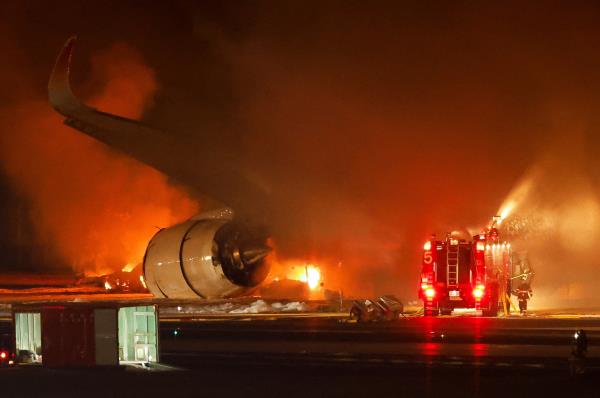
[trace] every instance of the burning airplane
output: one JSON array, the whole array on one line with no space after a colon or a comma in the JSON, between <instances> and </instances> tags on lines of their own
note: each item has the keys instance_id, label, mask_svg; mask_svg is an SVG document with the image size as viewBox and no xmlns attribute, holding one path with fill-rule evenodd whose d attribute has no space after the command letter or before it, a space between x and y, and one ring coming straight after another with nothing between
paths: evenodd
<instances>
[{"instance_id":1,"label":"burning airplane","mask_svg":"<svg viewBox=\"0 0 600 398\"><path fill-rule=\"evenodd\" d=\"M180 224L160 229L148 244L143 263L144 280L151 293L160 298L222 298L239 296L248 293L257 287L267 276L269 268L265 258L271 250L268 245L267 215L269 196L265 189L234 168L230 162L206 151L201 152L192 144L177 140L161 131L148 127L137 121L97 110L82 103L73 93L70 86L70 64L76 37L67 41L59 55L49 81L48 89L49 99L54 109L65 117L65 124L98 140L108 146L150 166L179 182L218 201L218 205ZM207 168L205 164L218 165L218 167Z\"/></svg>"}]
</instances>

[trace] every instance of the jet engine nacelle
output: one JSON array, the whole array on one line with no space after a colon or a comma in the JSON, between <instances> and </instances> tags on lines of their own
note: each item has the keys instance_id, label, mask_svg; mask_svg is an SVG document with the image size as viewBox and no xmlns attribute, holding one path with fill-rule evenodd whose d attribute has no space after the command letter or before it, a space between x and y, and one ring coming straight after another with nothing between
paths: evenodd
<instances>
[{"instance_id":1,"label":"jet engine nacelle","mask_svg":"<svg viewBox=\"0 0 600 398\"><path fill-rule=\"evenodd\" d=\"M208 213L171 227L162 229L154 236L148 245L144 259L143 270L146 284L151 293L157 297L180 298L222 298L239 296L251 291L265 279L269 270L265 257L271 250L266 244L266 238L242 224L234 221L231 214L222 212Z\"/></svg>"},{"instance_id":2,"label":"jet engine nacelle","mask_svg":"<svg viewBox=\"0 0 600 398\"><path fill-rule=\"evenodd\" d=\"M182 298L209 298L232 297L247 293L262 282L268 273L268 267L264 259L270 250L267 246L264 231L258 231L233 220L233 213L229 207L202 214L188 221L159 231L149 243L143 263L145 281L149 290L157 297ZM210 162L198 156L196 147L135 121L97 110L82 103L73 93L70 86L69 69L75 38L70 38L58 57L48 84L49 99L53 107L66 118L65 123L105 144L157 169L175 180L188 184L220 203L233 207L246 219L265 220L269 196L267 192L238 170L230 168L228 162ZM174 162L166 152L178 157L181 162ZM215 167L205 167L208 163Z\"/></svg>"}]
</instances>

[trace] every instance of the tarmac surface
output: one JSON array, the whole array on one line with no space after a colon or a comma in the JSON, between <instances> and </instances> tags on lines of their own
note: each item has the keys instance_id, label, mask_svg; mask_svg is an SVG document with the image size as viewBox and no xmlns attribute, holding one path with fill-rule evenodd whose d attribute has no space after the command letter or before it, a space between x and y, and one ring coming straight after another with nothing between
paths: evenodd
<instances>
[{"instance_id":1,"label":"tarmac surface","mask_svg":"<svg viewBox=\"0 0 600 398\"><path fill-rule=\"evenodd\" d=\"M176 362L182 358L210 358L238 356L246 359L262 355L265 362L266 356L274 360L288 357L308 361L313 358L318 361L345 362L364 362L399 364L435 364L490 366L524 365L542 368L568 366L574 332L579 329L585 330L588 338L588 354L590 365L600 361L600 318L565 318L557 319L541 317L522 318L444 317L433 318L417 316L410 316L392 322L363 324L347 322L339 318L292 318L267 320L249 318L241 319L192 321L173 318L161 321L161 351L164 359L171 358Z\"/></svg>"},{"instance_id":2,"label":"tarmac surface","mask_svg":"<svg viewBox=\"0 0 600 398\"><path fill-rule=\"evenodd\" d=\"M482 397L559 396L600 397L600 318L597 311L586 310L538 311L526 317L517 316L484 318L472 313L459 313L452 316L425 318L414 312L393 322L370 323L349 322L346 313L335 313L302 311L286 313L252 313L247 311L256 307L252 302L239 303L233 308L227 303L211 303L209 307L183 302L160 305L160 365L148 368L78 369L46 369L34 365L0 370L0 396L121 397L143 396L176 397L250 396L323 397L378 396L437 397ZM573 333L579 329L586 330L589 344L586 360L577 362L586 370L583 375L572 375L570 370L575 362L571 358ZM10 317L5 317L0 326L10 329ZM227 308L228 313L217 313L220 308Z\"/></svg>"},{"instance_id":3,"label":"tarmac surface","mask_svg":"<svg viewBox=\"0 0 600 398\"><path fill-rule=\"evenodd\" d=\"M359 324L328 317L264 318L238 316L217 320L211 318L196 320L170 318L161 320L160 329L161 366L146 369L126 367L114 369L45 369L33 365L0 370L0 384L4 397L129 397L146 396L169 397L212 397L216 396L285 397L515 397L557 396L598 397L600 392L598 360L600 352L600 319L587 317L556 319L542 317L520 318L442 317L438 318L406 317L394 322ZM570 376L569 361L571 337L576 329L586 329L590 343L585 375Z\"/></svg>"}]
</instances>

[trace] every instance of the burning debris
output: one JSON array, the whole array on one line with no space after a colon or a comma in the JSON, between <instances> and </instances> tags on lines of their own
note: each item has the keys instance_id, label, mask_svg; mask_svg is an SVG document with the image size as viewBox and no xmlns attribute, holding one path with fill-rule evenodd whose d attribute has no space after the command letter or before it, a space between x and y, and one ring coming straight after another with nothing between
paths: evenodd
<instances>
[{"instance_id":1,"label":"burning debris","mask_svg":"<svg viewBox=\"0 0 600 398\"><path fill-rule=\"evenodd\" d=\"M321 286L321 273L320 268L313 264L306 264L303 266L292 266L292 267L288 275L288 279L293 280L297 280L307 284L310 290L314 290Z\"/></svg>"},{"instance_id":2,"label":"burning debris","mask_svg":"<svg viewBox=\"0 0 600 398\"><path fill-rule=\"evenodd\" d=\"M147 293L148 291L145 285L145 281L143 276L141 273L141 266L135 266L133 267L127 266L123 270L97 276L86 276L81 278L76 282L75 286L87 286L104 287L106 292L115 293ZM124 271L126 269L129 271Z\"/></svg>"},{"instance_id":3,"label":"burning debris","mask_svg":"<svg viewBox=\"0 0 600 398\"><path fill-rule=\"evenodd\" d=\"M280 259L277 250L274 250L268 259L271 269L270 275L258 292L262 297L271 298L296 298L305 300L312 299L323 299L325 290L324 272L322 266L315 261L310 261L290 259ZM328 273L329 277L334 273ZM274 245L272 241L270 244Z\"/></svg>"}]
</instances>

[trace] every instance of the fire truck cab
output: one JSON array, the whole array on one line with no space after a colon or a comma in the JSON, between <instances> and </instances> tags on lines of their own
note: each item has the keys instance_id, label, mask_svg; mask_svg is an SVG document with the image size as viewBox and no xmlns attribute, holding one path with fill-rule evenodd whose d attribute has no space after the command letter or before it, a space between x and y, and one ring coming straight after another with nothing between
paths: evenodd
<instances>
[{"instance_id":1,"label":"fire truck cab","mask_svg":"<svg viewBox=\"0 0 600 398\"><path fill-rule=\"evenodd\" d=\"M496 228L491 227L484 233L474 236L472 240L456 239L449 234L445 240L437 240L434 236L424 244L424 249L419 294L424 303L424 316L448 315L456 308L473 308L482 311L482 316L497 316L500 302L504 297L510 278L508 277L510 268L510 244L506 242L500 242Z\"/></svg>"}]
</instances>

